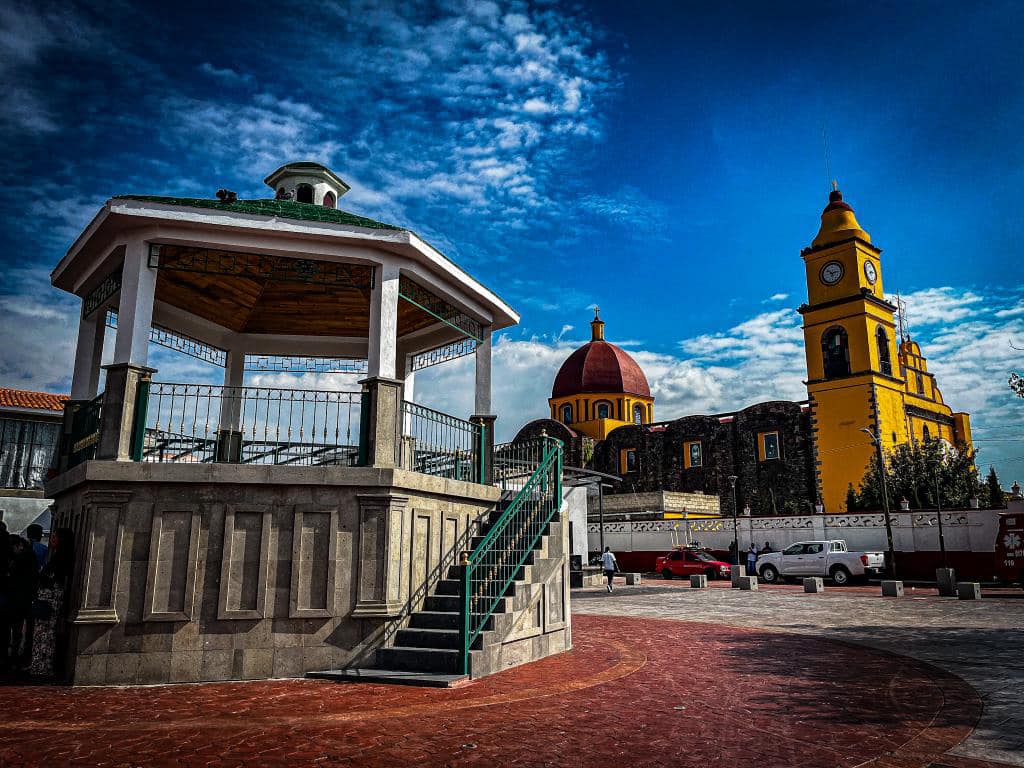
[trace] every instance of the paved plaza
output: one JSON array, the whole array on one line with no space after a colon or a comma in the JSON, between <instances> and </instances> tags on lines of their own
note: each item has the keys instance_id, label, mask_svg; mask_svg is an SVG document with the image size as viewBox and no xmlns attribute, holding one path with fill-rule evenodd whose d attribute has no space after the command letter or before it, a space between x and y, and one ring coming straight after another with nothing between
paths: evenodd
<instances>
[{"instance_id":1,"label":"paved plaza","mask_svg":"<svg viewBox=\"0 0 1024 768\"><path fill-rule=\"evenodd\" d=\"M0 765L423 766L714 766L765 765L773 768L843 766L962 768L1023 764L1020 741L1024 726L1016 706L1024 677L1019 658L1024 602L1016 593L998 593L974 604L916 594L899 600L881 599L872 587L808 595L785 586L740 593L719 584L705 591L657 581L608 593L594 588L573 593L575 650L450 690L427 689L298 680L122 688L0 687Z\"/></svg>"}]
</instances>

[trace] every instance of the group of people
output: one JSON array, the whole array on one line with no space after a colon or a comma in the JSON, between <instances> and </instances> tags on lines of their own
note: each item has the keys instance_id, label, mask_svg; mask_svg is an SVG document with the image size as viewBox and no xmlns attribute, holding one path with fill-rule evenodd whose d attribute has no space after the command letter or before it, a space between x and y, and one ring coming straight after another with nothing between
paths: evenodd
<instances>
[{"instance_id":1,"label":"group of people","mask_svg":"<svg viewBox=\"0 0 1024 768\"><path fill-rule=\"evenodd\" d=\"M752 542L749 548L746 552L746 567L748 574L754 574L756 571L756 564L759 556L775 551L771 547L770 542L766 541L763 547L759 550L756 544ZM734 543L729 544L730 563L740 564L741 562L737 556L737 549Z\"/></svg>"},{"instance_id":2,"label":"group of people","mask_svg":"<svg viewBox=\"0 0 1024 768\"><path fill-rule=\"evenodd\" d=\"M59 675L62 655L60 651L64 633L63 623L59 619L63 614L64 594L72 569L72 552L73 534L68 528L51 532L48 543L43 542L43 528L36 523L27 527L25 537L9 532L6 525L0 520L0 674L25 673L44 676Z\"/></svg>"}]
</instances>

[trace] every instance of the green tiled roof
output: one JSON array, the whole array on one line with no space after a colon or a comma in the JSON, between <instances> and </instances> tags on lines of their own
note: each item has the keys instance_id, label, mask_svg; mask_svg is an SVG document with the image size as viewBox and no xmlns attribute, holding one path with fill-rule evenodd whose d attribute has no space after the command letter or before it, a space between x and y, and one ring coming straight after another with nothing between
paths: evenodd
<instances>
[{"instance_id":1,"label":"green tiled roof","mask_svg":"<svg viewBox=\"0 0 1024 768\"><path fill-rule=\"evenodd\" d=\"M343 211L322 206L285 200L268 199L240 200L230 203L222 202L218 200L144 195L120 195L113 199L131 200L197 208L205 208L236 213L267 216L307 221L334 223L373 229L394 230L402 230L402 228Z\"/></svg>"}]
</instances>

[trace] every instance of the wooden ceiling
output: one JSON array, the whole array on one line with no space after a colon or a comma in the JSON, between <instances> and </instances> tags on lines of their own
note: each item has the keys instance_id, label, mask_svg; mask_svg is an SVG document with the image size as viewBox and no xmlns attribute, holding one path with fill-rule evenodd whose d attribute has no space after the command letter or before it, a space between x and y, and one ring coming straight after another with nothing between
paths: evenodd
<instances>
[{"instance_id":1,"label":"wooden ceiling","mask_svg":"<svg viewBox=\"0 0 1024 768\"><path fill-rule=\"evenodd\" d=\"M176 246L161 245L155 298L236 332L311 336L368 337L372 267L361 265L344 265L344 275L339 275L335 264ZM435 324L436 320L417 306L400 300L398 310L398 336Z\"/></svg>"}]
</instances>

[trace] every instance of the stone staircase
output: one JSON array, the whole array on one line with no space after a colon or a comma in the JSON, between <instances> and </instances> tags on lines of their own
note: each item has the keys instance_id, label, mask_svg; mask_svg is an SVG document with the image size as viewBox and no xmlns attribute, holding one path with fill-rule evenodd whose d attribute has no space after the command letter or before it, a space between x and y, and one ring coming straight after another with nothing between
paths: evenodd
<instances>
[{"instance_id":1,"label":"stone staircase","mask_svg":"<svg viewBox=\"0 0 1024 768\"><path fill-rule=\"evenodd\" d=\"M532 617L528 613L536 605L545 582L553 577L556 571L566 571L567 524L559 514L546 527L470 650L468 676L460 672L460 637L461 603L459 595L463 566L453 565L425 599L421 608L410 615L409 625L397 631L393 645L377 650L376 667L310 673L310 677L448 687L501 670L522 661L511 661L501 646L522 634L522 628ZM500 504L488 517L468 546L471 551L478 545L505 509L505 504ZM569 646L565 641L555 652ZM511 654L518 659L523 653Z\"/></svg>"}]
</instances>

